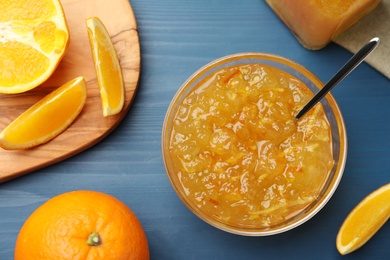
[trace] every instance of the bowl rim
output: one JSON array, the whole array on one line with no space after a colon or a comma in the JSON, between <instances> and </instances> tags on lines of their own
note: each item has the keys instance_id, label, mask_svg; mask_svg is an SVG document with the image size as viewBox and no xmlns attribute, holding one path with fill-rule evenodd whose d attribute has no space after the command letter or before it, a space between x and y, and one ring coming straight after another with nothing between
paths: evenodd
<instances>
[{"instance_id":1,"label":"bowl rim","mask_svg":"<svg viewBox=\"0 0 390 260\"><path fill-rule=\"evenodd\" d=\"M317 199L312 202L313 206L299 218L291 223L276 229L270 229L256 230L256 228L243 228L224 223L206 214L201 210L186 200L186 196L177 186L172 178L170 170L167 164L166 152L165 150L169 141L165 137L170 134L166 127L171 116L176 113L173 113L175 105L180 104L179 99L185 97L192 88L186 91L186 88L191 84L196 86L196 81L203 76L203 74L211 68L215 70L220 70L219 65L227 63L234 60L251 59L263 59L273 62L280 63L298 71L311 81L319 89L325 84L313 73L305 67L294 61L284 57L275 54L260 52L241 52L224 56L211 61L197 70L182 84L173 97L167 109L162 127L161 141L162 157L166 173L171 184L176 194L189 210L199 218L214 227L224 231L238 235L251 236L267 236L282 233L295 228L306 222L319 212L329 201L338 187L344 172L347 158L348 143L345 123L340 108L330 91L323 99L329 103L335 116L338 129L340 144L340 152L338 158L335 162L338 162L332 178L328 177L325 191L325 195L319 195ZM233 65L228 65L222 67L228 67ZM244 63L249 65L249 62Z\"/></svg>"}]
</instances>

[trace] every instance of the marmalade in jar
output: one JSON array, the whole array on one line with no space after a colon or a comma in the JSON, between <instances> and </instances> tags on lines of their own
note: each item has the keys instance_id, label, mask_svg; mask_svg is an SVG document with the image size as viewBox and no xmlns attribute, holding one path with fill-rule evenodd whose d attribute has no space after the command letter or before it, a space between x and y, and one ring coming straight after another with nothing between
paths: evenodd
<instances>
[{"instance_id":1,"label":"marmalade in jar","mask_svg":"<svg viewBox=\"0 0 390 260\"><path fill-rule=\"evenodd\" d=\"M177 175L184 191L190 201L208 215L226 224L251 228L264 228L282 223L300 213L317 198L334 164L332 149L331 130L322 106L318 104L299 120L294 117L313 95L303 82L281 70L262 64L247 64L225 68L218 71L199 83L197 87L187 95L179 106L173 120L169 151L174 171Z\"/></svg>"},{"instance_id":2,"label":"marmalade in jar","mask_svg":"<svg viewBox=\"0 0 390 260\"><path fill-rule=\"evenodd\" d=\"M381 0L265 0L271 8L290 29L302 45L307 48L313 50L317 50L322 48L345 32L360 20L377 7Z\"/></svg>"}]
</instances>

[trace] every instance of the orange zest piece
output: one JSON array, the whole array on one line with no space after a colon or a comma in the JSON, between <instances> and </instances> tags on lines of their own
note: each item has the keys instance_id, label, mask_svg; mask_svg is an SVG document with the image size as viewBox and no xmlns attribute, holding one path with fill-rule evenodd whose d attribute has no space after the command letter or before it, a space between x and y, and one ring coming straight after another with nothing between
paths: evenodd
<instances>
[{"instance_id":1,"label":"orange zest piece","mask_svg":"<svg viewBox=\"0 0 390 260\"><path fill-rule=\"evenodd\" d=\"M67 50L69 39L69 32L62 6L58 0L20 0L16 1L0 1L0 93L21 93L36 87L48 79L53 73Z\"/></svg>"},{"instance_id":2,"label":"orange zest piece","mask_svg":"<svg viewBox=\"0 0 390 260\"><path fill-rule=\"evenodd\" d=\"M122 73L118 57L108 32L101 20L96 17L91 17L86 20L87 29L94 62L97 74L98 83L100 90L101 99L102 103L103 115L106 116L114 115L118 113L122 110L124 103L124 86Z\"/></svg>"},{"instance_id":3,"label":"orange zest piece","mask_svg":"<svg viewBox=\"0 0 390 260\"><path fill-rule=\"evenodd\" d=\"M25 222L20 231L16 241L14 260L29 259L139 259L146 260L150 258L147 238L142 226L136 215L121 201L110 195L95 191L79 190L61 194L50 199L34 211Z\"/></svg>"},{"instance_id":4,"label":"orange zest piece","mask_svg":"<svg viewBox=\"0 0 390 260\"><path fill-rule=\"evenodd\" d=\"M390 183L373 192L361 201L351 212L345 220L340 229L336 241L336 245L339 252L343 255L350 253L358 249L366 243L386 222L390 216Z\"/></svg>"},{"instance_id":5,"label":"orange zest piece","mask_svg":"<svg viewBox=\"0 0 390 260\"><path fill-rule=\"evenodd\" d=\"M6 127L0 134L0 147L7 150L26 149L45 143L57 136L62 132L74 121L81 111L85 103L87 95L85 81L83 77L78 77L68 82L59 88L55 90L33 105Z\"/></svg>"}]
</instances>

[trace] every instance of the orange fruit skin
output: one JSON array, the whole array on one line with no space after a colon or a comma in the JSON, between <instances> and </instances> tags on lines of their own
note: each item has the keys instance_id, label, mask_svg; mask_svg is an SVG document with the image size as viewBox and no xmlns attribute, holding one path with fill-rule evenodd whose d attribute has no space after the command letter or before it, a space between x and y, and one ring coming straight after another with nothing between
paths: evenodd
<instances>
[{"instance_id":1,"label":"orange fruit skin","mask_svg":"<svg viewBox=\"0 0 390 260\"><path fill-rule=\"evenodd\" d=\"M147 239L141 224L134 213L121 201L110 195L95 191L80 190L61 194L50 199L33 212L25 222L20 231L16 241L14 259L60 259L137 259L141 260L150 258ZM101 240L100 245L92 246L87 244L87 240L92 232L97 232Z\"/></svg>"}]
</instances>

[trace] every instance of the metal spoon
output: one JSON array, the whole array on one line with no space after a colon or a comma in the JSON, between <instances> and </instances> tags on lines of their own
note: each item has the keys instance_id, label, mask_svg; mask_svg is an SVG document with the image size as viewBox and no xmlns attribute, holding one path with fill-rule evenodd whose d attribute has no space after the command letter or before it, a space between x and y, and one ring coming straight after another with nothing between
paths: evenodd
<instances>
[{"instance_id":1,"label":"metal spoon","mask_svg":"<svg viewBox=\"0 0 390 260\"><path fill-rule=\"evenodd\" d=\"M301 109L295 117L298 119L300 118L308 111L319 101L335 86L340 82L352 71L376 48L379 42L379 38L375 37L366 44L354 55L352 57L324 86L305 106Z\"/></svg>"}]
</instances>

